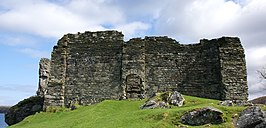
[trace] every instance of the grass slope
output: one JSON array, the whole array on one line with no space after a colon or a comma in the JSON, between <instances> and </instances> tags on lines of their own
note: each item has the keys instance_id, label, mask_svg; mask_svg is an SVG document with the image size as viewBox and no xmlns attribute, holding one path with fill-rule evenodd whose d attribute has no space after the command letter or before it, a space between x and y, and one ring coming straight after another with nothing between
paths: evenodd
<instances>
[{"instance_id":1,"label":"grass slope","mask_svg":"<svg viewBox=\"0 0 266 128\"><path fill-rule=\"evenodd\" d=\"M138 101L133 101L125 100L119 101L111 100L107 100L95 105L79 107L77 110L65 112L58 112L54 113L48 112L42 112L28 117L21 122L17 124L10 127L11 128L175 128L179 126L184 126L181 123L180 118L185 112L196 108L200 108L208 106L212 106L218 108L224 112L224 118L226 122L219 125L206 125L208 127L225 128L229 128L234 127L232 121L232 116L237 113L244 109L244 107L229 107L221 106L217 105L219 101L215 100L201 98L189 96L185 96L186 102L185 106L179 107L174 107L170 109L158 109L140 110L139 107L141 105L145 102L144 100ZM206 126L197 126L197 128L202 127L206 127Z\"/></svg>"}]
</instances>

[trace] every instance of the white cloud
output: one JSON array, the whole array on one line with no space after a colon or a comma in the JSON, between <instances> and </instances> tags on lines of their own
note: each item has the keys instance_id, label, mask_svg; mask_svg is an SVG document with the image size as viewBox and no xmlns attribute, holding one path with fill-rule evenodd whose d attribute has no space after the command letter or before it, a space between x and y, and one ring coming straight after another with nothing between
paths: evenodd
<instances>
[{"instance_id":1,"label":"white cloud","mask_svg":"<svg viewBox=\"0 0 266 128\"><path fill-rule=\"evenodd\" d=\"M28 4L23 4L20 6L14 6L8 11L0 15L1 20L0 23L0 28L10 31L16 31L32 33L37 34L43 36L47 36L58 37L60 36L67 31L73 31L73 29L79 29L85 26L85 22L79 19L81 18L77 16L60 6L42 1L43 2L36 2L32 1L30 2L25 2ZM21 4L19 3L14 3L17 4Z\"/></svg>"},{"instance_id":2,"label":"white cloud","mask_svg":"<svg viewBox=\"0 0 266 128\"><path fill-rule=\"evenodd\" d=\"M19 52L26 54L34 58L45 58L43 57L47 58L50 58L50 52L37 50L36 49L26 48L22 48L24 49L20 49Z\"/></svg>"},{"instance_id":3,"label":"white cloud","mask_svg":"<svg viewBox=\"0 0 266 128\"><path fill-rule=\"evenodd\" d=\"M266 61L263 60L266 60L266 47L261 47L259 48L255 47L257 48L246 49L247 54L246 56L247 60L248 60L253 63L249 63L249 66L254 67L258 67L262 65L264 65L266 68Z\"/></svg>"},{"instance_id":4,"label":"white cloud","mask_svg":"<svg viewBox=\"0 0 266 128\"><path fill-rule=\"evenodd\" d=\"M161 2L163 1L159 0L122 0L116 0L117 4L119 7L124 13L127 21L146 21L148 22L158 18L160 15L161 10L167 6L168 1Z\"/></svg>"},{"instance_id":5,"label":"white cloud","mask_svg":"<svg viewBox=\"0 0 266 128\"><path fill-rule=\"evenodd\" d=\"M68 4L66 5L65 9L66 9L80 16L83 20L91 22L92 24L99 25L106 23L111 24L117 24L122 22L125 21L123 13L115 4L113 4L112 0L73 0Z\"/></svg>"},{"instance_id":6,"label":"white cloud","mask_svg":"<svg viewBox=\"0 0 266 128\"><path fill-rule=\"evenodd\" d=\"M58 0L51 2L51 0L0 0L0 32L18 32L45 37L59 38L66 33L73 33L87 31L105 30L107 25L110 29L117 29L125 34L126 39L137 36L150 35L167 35L185 41L198 42L200 38L215 38L223 36L239 36L245 49L248 70L248 77L251 97L263 94L255 91L259 89L260 82L255 71L266 65L265 59L266 42L266 0L169 0L165 1L155 0L136 0L132 1L124 0ZM27 40L20 37L13 38L6 38L4 44L15 46L25 44L25 48L19 51L34 57L46 57L50 54L29 46L37 44L35 40L23 41Z\"/></svg>"},{"instance_id":7,"label":"white cloud","mask_svg":"<svg viewBox=\"0 0 266 128\"><path fill-rule=\"evenodd\" d=\"M36 45L36 41L31 38L25 36L15 35L17 36L12 36L5 34L0 34L0 38L1 38L0 44L3 44L11 46L34 46Z\"/></svg>"},{"instance_id":8,"label":"white cloud","mask_svg":"<svg viewBox=\"0 0 266 128\"><path fill-rule=\"evenodd\" d=\"M45 38L32 34L16 33L17 32L12 33L3 31L2 32L0 28L0 45L5 45L16 48L28 47L33 48L42 48L44 46L50 45L54 44L57 39L49 38Z\"/></svg>"},{"instance_id":9,"label":"white cloud","mask_svg":"<svg viewBox=\"0 0 266 128\"><path fill-rule=\"evenodd\" d=\"M261 96L265 96L266 94L266 86L265 82L266 82L265 80L258 80L256 83L249 87L249 99L253 99Z\"/></svg>"},{"instance_id":10,"label":"white cloud","mask_svg":"<svg viewBox=\"0 0 266 128\"><path fill-rule=\"evenodd\" d=\"M157 32L163 34L167 34L175 37L180 36L184 36L197 42L200 38L211 38L219 36L223 34L229 34L224 32L225 30L230 28L235 19L234 19L239 13L241 6L231 1L226 2L223 0L201 0L187 1L185 2L181 0L183 4L179 4L181 1L172 1L168 3L169 5L162 11L157 23L156 24L155 28Z\"/></svg>"},{"instance_id":11,"label":"white cloud","mask_svg":"<svg viewBox=\"0 0 266 128\"><path fill-rule=\"evenodd\" d=\"M0 13L0 27L2 30L14 32L26 32L31 34L35 34L46 37L51 37L60 38L64 34L69 33L73 33L85 31L91 31L104 30L108 29L104 27L105 24L109 24L112 26L111 29L117 28L127 34L131 35L138 30L146 30L148 25L144 23L137 21L127 21L127 18L123 12L126 11L121 9L118 5L114 5L115 1L111 0L72 0L63 4L53 3L43 0L29 0L25 3L5 0L0 3L0 5L8 7L7 11Z\"/></svg>"},{"instance_id":12,"label":"white cloud","mask_svg":"<svg viewBox=\"0 0 266 128\"><path fill-rule=\"evenodd\" d=\"M0 14L0 28L9 31L16 31L27 32L33 34L37 34L43 36L60 38L65 33L81 31L89 30L93 31L97 30L101 30L105 29L100 24L109 23L116 23L120 21L122 14L115 8L111 6L110 7L102 1L96 1L78 0L72 1L63 6L54 3L50 3L46 1L42 0L35 1L30 0L22 4L21 1L17 3L13 1L9 2L5 1L1 3L9 6L8 11Z\"/></svg>"},{"instance_id":13,"label":"white cloud","mask_svg":"<svg viewBox=\"0 0 266 128\"><path fill-rule=\"evenodd\" d=\"M124 24L118 26L117 25L115 29L121 31L122 31L125 36L126 40L127 40L133 37L139 36L145 34L143 33L151 27L149 26L151 25L140 22L132 22L134 23Z\"/></svg>"}]
</instances>

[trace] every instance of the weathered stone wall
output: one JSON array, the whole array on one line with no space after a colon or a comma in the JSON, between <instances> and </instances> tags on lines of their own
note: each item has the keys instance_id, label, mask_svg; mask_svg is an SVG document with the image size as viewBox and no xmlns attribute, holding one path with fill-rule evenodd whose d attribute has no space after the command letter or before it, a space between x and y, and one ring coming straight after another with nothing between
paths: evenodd
<instances>
[{"instance_id":1,"label":"weathered stone wall","mask_svg":"<svg viewBox=\"0 0 266 128\"><path fill-rule=\"evenodd\" d=\"M183 45L172 39L167 37L154 37L136 38L132 39L127 42L123 42L123 34L116 31L105 31L101 32L89 32L74 34L68 34L59 40L52 53L50 77L45 98L45 106L61 106L73 104L83 104L81 105L96 103L106 99L131 98L144 98L155 93L153 92L176 90L184 94L223 100L227 99L234 100L247 100L247 88L246 69L244 51L238 38L224 37L219 39L207 40L205 39L196 44Z\"/></svg>"},{"instance_id":2,"label":"weathered stone wall","mask_svg":"<svg viewBox=\"0 0 266 128\"><path fill-rule=\"evenodd\" d=\"M219 44L219 54L220 60L219 58L221 70L220 72L221 76L221 82L223 87L222 96L223 99L234 100L237 102L243 100L247 100L248 94L247 78L246 65L244 50L239 39L240 38L221 38L217 40L213 40L213 43L218 42Z\"/></svg>"},{"instance_id":3,"label":"weathered stone wall","mask_svg":"<svg viewBox=\"0 0 266 128\"><path fill-rule=\"evenodd\" d=\"M88 33L77 35L71 35L70 40L67 47L68 51L67 50L68 55L66 59L67 65L66 73L65 92L65 103L69 102L69 101L80 104L87 104L96 103L101 101L105 99L117 99L121 92L121 67L122 62L121 55L122 57L123 35L120 33L112 31L107 31L109 32Z\"/></svg>"},{"instance_id":4,"label":"weathered stone wall","mask_svg":"<svg viewBox=\"0 0 266 128\"><path fill-rule=\"evenodd\" d=\"M61 38L56 46L54 46L53 51L51 56L50 69L50 75L47 87L46 95L44 97L44 108L45 110L46 106L64 106L64 96L65 86L66 72L66 68L67 48L67 44L69 41L68 35L65 35L65 36Z\"/></svg>"},{"instance_id":5,"label":"weathered stone wall","mask_svg":"<svg viewBox=\"0 0 266 128\"><path fill-rule=\"evenodd\" d=\"M154 91L162 91L177 90L184 94L197 96L217 99L221 99L220 84L221 79L220 74L218 47L216 43L203 43L187 45L183 45L179 44L174 40L167 38L159 38L153 37L155 38L147 38L143 40L146 42L146 73L147 85Z\"/></svg>"},{"instance_id":6,"label":"weathered stone wall","mask_svg":"<svg viewBox=\"0 0 266 128\"><path fill-rule=\"evenodd\" d=\"M203 40L198 44L193 44L185 45L179 44L174 40L164 37L148 37L142 40L145 44L145 78L147 91L153 92L162 91L177 90L184 94L202 97L225 100L225 99L236 100L247 100L248 95L247 92L247 81L244 51L238 38L234 38L224 37L219 39L207 40Z\"/></svg>"},{"instance_id":7,"label":"weathered stone wall","mask_svg":"<svg viewBox=\"0 0 266 128\"><path fill-rule=\"evenodd\" d=\"M75 34L68 34L61 39L59 41L52 54L51 71L51 77L50 81L48 85L49 90L45 100L47 106L52 105L58 106L74 104L82 104L82 105L100 102L105 99L116 99L121 96L122 92L121 85L122 52L123 40L123 36L121 33L114 31L108 31L104 32L100 32L90 33L90 32Z\"/></svg>"}]
</instances>

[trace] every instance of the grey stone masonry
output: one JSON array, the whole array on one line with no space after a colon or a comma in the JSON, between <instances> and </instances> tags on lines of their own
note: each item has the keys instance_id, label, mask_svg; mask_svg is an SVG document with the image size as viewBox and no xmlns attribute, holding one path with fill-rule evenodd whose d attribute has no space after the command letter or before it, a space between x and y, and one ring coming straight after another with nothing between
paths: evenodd
<instances>
[{"instance_id":1,"label":"grey stone masonry","mask_svg":"<svg viewBox=\"0 0 266 128\"><path fill-rule=\"evenodd\" d=\"M71 104L75 104L86 105L96 103L106 99L146 98L152 96L155 92L174 91L178 91L183 94L222 100L243 101L247 100L247 77L244 50L238 37L225 37L210 40L204 39L197 44L190 44L186 45L180 44L175 40L165 36L157 37L133 38L126 42L123 39L123 33L116 31L100 31L98 32L89 32L73 34L68 34L62 37L54 47L51 58L51 64L49 78L45 95L44 107L51 106L67 106Z\"/></svg>"},{"instance_id":2,"label":"grey stone masonry","mask_svg":"<svg viewBox=\"0 0 266 128\"><path fill-rule=\"evenodd\" d=\"M50 72L50 60L46 58L41 58L39 65L39 86L37 91L37 95L41 97L45 97L44 96L46 93L46 91L48 83Z\"/></svg>"}]
</instances>

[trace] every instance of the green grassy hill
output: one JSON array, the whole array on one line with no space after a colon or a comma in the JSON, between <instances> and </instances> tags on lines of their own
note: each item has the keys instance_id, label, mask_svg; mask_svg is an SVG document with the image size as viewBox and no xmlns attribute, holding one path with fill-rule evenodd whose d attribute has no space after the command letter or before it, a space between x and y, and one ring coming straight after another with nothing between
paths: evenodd
<instances>
[{"instance_id":1,"label":"green grassy hill","mask_svg":"<svg viewBox=\"0 0 266 128\"><path fill-rule=\"evenodd\" d=\"M179 126L183 126L180 120L180 118L185 112L196 108L200 108L208 106L212 106L218 108L224 112L224 118L226 122L219 125L214 125L210 124L205 126L197 126L200 127L208 127L225 128L229 128L234 127L233 123L232 118L234 114L238 113L246 107L229 107L221 106L217 105L219 101L215 100L200 98L189 96L185 96L186 101L184 106L180 107L175 107L168 109L156 109L142 110L138 107L143 104L145 100L138 101L132 100L133 101L125 100L119 101L111 100L107 100L95 105L87 106L80 106L77 110L69 111L64 110L53 113L51 112L42 112L28 117L21 122L17 124L10 127L11 128L175 128Z\"/></svg>"}]
</instances>

